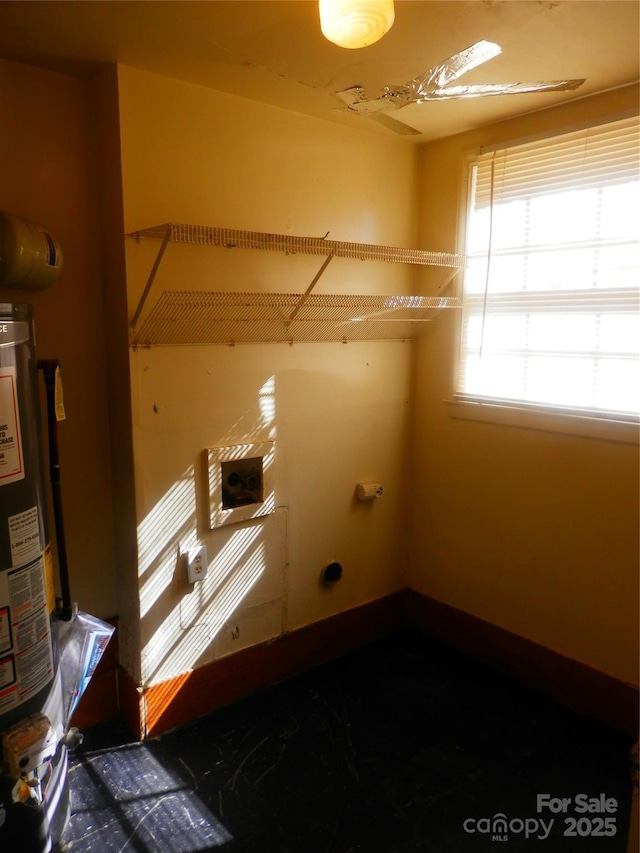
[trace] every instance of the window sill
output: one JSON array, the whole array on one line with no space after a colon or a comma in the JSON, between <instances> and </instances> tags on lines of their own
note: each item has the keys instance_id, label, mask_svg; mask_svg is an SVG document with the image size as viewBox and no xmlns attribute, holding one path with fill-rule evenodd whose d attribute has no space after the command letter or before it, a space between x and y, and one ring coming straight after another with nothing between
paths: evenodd
<instances>
[{"instance_id":1,"label":"window sill","mask_svg":"<svg viewBox=\"0 0 640 853\"><path fill-rule=\"evenodd\" d=\"M445 400L450 416L454 418L486 423L499 424L519 428L569 434L588 438L633 444L638 444L639 436L639 425L634 422L619 421L602 418L581 416L565 412L554 412L547 410L522 408L514 406L504 406L491 403L451 400Z\"/></svg>"}]
</instances>

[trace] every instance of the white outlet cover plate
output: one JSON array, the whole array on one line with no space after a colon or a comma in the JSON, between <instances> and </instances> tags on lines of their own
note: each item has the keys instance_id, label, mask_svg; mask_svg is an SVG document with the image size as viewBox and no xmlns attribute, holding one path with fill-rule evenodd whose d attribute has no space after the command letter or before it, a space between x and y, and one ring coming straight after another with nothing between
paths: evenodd
<instances>
[{"instance_id":1,"label":"white outlet cover plate","mask_svg":"<svg viewBox=\"0 0 640 853\"><path fill-rule=\"evenodd\" d=\"M200 545L188 552L187 574L189 583L194 583L202 580L207 576L208 570L207 550L205 545Z\"/></svg>"}]
</instances>

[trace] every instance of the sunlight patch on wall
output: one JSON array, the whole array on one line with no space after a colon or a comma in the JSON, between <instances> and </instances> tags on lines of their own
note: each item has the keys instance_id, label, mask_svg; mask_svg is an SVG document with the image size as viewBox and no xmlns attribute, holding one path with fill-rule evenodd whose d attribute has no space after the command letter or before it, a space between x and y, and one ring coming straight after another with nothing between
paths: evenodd
<instances>
[{"instance_id":1,"label":"sunlight patch on wall","mask_svg":"<svg viewBox=\"0 0 640 853\"><path fill-rule=\"evenodd\" d=\"M219 445L239 444L260 441L266 438L275 439L276 433L276 376L270 376L259 389L257 396L257 406L251 406L243 415L239 416L226 432L220 436Z\"/></svg>"},{"instance_id":2,"label":"sunlight patch on wall","mask_svg":"<svg viewBox=\"0 0 640 853\"><path fill-rule=\"evenodd\" d=\"M232 435L236 443L207 449L205 481L199 488L196 467L190 466L162 496L138 527L140 613L142 620L142 685L160 684L198 667L206 659L214 658L262 638L265 630L270 638L282 630L282 598L286 558L281 521L269 522L266 517L275 514L274 464L275 456L275 376L271 376L258 391L252 419L258 430L246 431L236 422ZM206 544L208 565L205 575L192 584L187 578L188 551ZM202 519L215 513L225 520L202 531ZM255 432L256 438L264 437L269 429L270 440L251 442L250 432ZM268 559L273 570L266 576ZM209 505L199 505L209 497Z\"/></svg>"},{"instance_id":3,"label":"sunlight patch on wall","mask_svg":"<svg viewBox=\"0 0 640 853\"><path fill-rule=\"evenodd\" d=\"M276 403L275 392L275 376L271 376L264 384L258 392L258 400L262 421L265 426L274 425L270 431L269 437L274 440L276 431L275 426Z\"/></svg>"},{"instance_id":4,"label":"sunlight patch on wall","mask_svg":"<svg viewBox=\"0 0 640 853\"><path fill-rule=\"evenodd\" d=\"M184 596L181 602L180 621L183 628L190 627L195 621L211 604L212 599L221 593L225 583L233 572L239 570L248 553L255 547L256 541L263 531L260 525L255 525L234 531L230 539L209 564L207 577L201 582L195 585L193 591L188 595Z\"/></svg>"},{"instance_id":5,"label":"sunlight patch on wall","mask_svg":"<svg viewBox=\"0 0 640 853\"><path fill-rule=\"evenodd\" d=\"M232 574L216 599L214 608L212 612L212 619L213 637L222 628L228 618L232 615L265 570L265 546L262 541L245 559L241 568Z\"/></svg>"},{"instance_id":6,"label":"sunlight patch on wall","mask_svg":"<svg viewBox=\"0 0 640 853\"><path fill-rule=\"evenodd\" d=\"M188 671L195 667L200 657L248 595L266 569L266 549L264 541L260 538L263 534L262 526L258 525L253 531L241 530L234 534L223 555L218 555L206 578L197 584L191 595L183 596L157 627L143 650L143 658L148 676L145 680L148 684L159 673L164 677Z\"/></svg>"},{"instance_id":7,"label":"sunlight patch on wall","mask_svg":"<svg viewBox=\"0 0 640 853\"><path fill-rule=\"evenodd\" d=\"M196 518L196 499L194 477L194 467L190 466L172 486L138 527L138 543L140 588L139 593L141 618L147 615L153 606L167 588L171 585L176 574L180 570L179 559L179 551L185 552L197 544Z\"/></svg>"},{"instance_id":8,"label":"sunlight patch on wall","mask_svg":"<svg viewBox=\"0 0 640 853\"><path fill-rule=\"evenodd\" d=\"M196 505L194 482L194 467L190 466L179 479L167 492L138 526L138 575L142 578L169 541L177 539L181 531L195 519Z\"/></svg>"}]
</instances>

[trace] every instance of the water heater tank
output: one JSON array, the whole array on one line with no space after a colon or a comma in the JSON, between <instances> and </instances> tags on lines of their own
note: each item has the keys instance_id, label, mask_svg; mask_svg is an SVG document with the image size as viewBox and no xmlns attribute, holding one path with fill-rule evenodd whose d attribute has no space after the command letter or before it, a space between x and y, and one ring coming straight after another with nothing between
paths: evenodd
<instances>
[{"instance_id":1,"label":"water heater tank","mask_svg":"<svg viewBox=\"0 0 640 853\"><path fill-rule=\"evenodd\" d=\"M31 290L42 290L47 288L56 280L62 269L63 263L63 253L60 244L48 230L41 226L0 210L0 286L4 287Z\"/></svg>"},{"instance_id":2,"label":"water heater tank","mask_svg":"<svg viewBox=\"0 0 640 853\"><path fill-rule=\"evenodd\" d=\"M24 304L0 303L0 852L18 850L28 853L48 853L60 837L68 815L67 753L62 740L64 721L62 682L54 623L56 615L52 557L45 514L43 469L40 450L39 401L31 306Z\"/></svg>"}]
</instances>

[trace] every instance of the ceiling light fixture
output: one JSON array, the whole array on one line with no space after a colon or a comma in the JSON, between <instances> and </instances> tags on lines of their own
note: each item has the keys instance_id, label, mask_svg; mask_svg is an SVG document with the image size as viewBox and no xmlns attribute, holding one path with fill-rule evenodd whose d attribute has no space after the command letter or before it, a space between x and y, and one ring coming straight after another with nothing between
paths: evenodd
<instances>
[{"instance_id":1,"label":"ceiling light fixture","mask_svg":"<svg viewBox=\"0 0 640 853\"><path fill-rule=\"evenodd\" d=\"M343 48L356 49L368 46L382 38L391 27L395 17L393 0L319 0L319 7L321 30L324 36L333 43Z\"/></svg>"}]
</instances>

